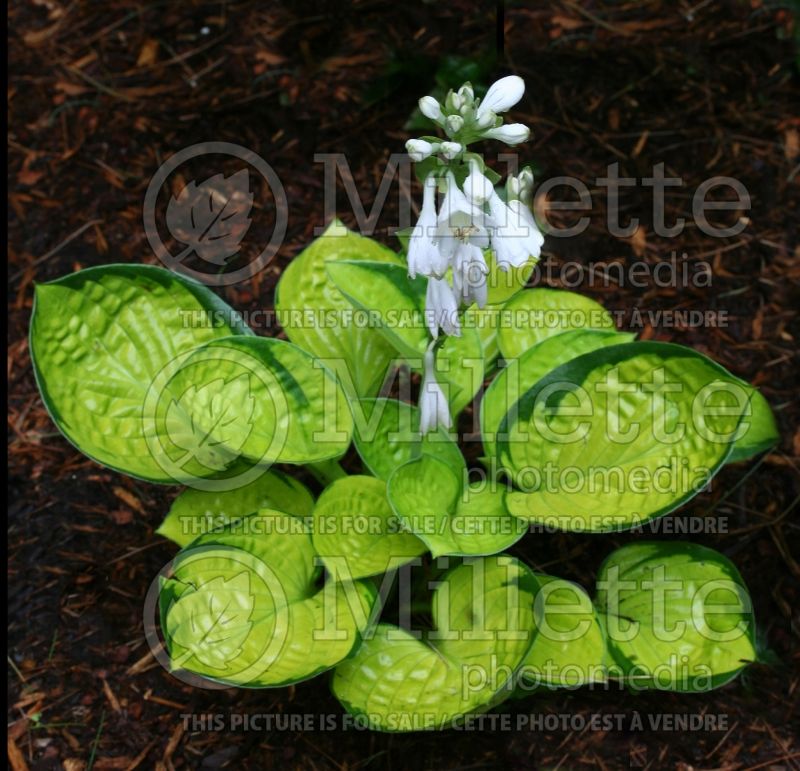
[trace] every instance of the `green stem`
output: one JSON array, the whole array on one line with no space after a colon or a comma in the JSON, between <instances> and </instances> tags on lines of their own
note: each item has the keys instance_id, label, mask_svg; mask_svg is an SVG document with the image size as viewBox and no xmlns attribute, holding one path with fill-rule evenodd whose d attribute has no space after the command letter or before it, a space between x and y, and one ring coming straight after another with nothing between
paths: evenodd
<instances>
[{"instance_id":1,"label":"green stem","mask_svg":"<svg viewBox=\"0 0 800 771\"><path fill-rule=\"evenodd\" d=\"M308 470L321 485L325 486L337 480L348 476L337 460L331 459L305 465Z\"/></svg>"}]
</instances>

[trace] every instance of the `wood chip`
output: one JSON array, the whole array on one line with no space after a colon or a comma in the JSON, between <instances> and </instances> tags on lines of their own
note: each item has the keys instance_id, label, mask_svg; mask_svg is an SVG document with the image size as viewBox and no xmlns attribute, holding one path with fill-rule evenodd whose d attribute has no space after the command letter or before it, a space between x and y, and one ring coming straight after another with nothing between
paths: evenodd
<instances>
[{"instance_id":1,"label":"wood chip","mask_svg":"<svg viewBox=\"0 0 800 771\"><path fill-rule=\"evenodd\" d=\"M9 763L13 771L28 771L28 765L22 753L14 741L10 738L7 739L7 751Z\"/></svg>"}]
</instances>

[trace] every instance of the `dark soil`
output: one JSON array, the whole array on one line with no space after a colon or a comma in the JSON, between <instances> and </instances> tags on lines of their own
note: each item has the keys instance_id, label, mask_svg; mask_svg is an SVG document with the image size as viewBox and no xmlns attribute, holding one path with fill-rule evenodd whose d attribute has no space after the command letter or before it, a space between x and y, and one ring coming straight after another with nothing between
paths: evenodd
<instances>
[{"instance_id":1,"label":"dark soil","mask_svg":"<svg viewBox=\"0 0 800 771\"><path fill-rule=\"evenodd\" d=\"M139 2L67 3L60 0L15 1L10 6L9 409L9 764L17 769L231 768L270 769L711 768L715 769L800 768L797 519L800 466L797 348L800 271L800 111L795 14L777 2L604 2L589 0L506 4L502 37L496 33L496 3L461 0L437 3L357 2ZM272 165L286 187L290 208L287 237L274 262L255 279L220 292L241 311L270 308L279 272L324 223L323 170L314 153L344 152L368 209L390 152L401 152L408 134L403 128L418 97L434 87L436 73L465 71L450 55L476 62L475 80L515 71L527 80L527 96L514 112L536 135L520 152L541 179L567 174L585 180L595 202L590 212L550 211L551 221L564 224L588 213L590 225L582 235L546 242L547 285L575 287L621 313L621 327L633 323L632 310L713 310L727 313L726 325L694 327L647 319L634 329L644 337L690 344L761 388L781 422L782 442L767 456L727 468L677 516L710 516L723 532L690 536L731 556L750 587L770 664L757 664L728 686L704 695L578 691L539 695L500 708L512 714L624 715L622 728L579 728L388 735L359 731L201 731L183 725L182 713L342 714L324 677L292 688L256 692L195 690L179 683L151 659L142 631L142 597L175 548L153 533L178 490L138 482L95 465L61 438L45 413L31 373L27 337L33 285L83 267L114 262L156 262L142 227L142 200L151 176L166 157L196 141L225 140L252 148ZM513 550L527 561L589 587L604 555L642 534L599 536L531 534ZM616 162L621 176L644 177L660 163L685 185L667 189L666 221L688 220L681 238L661 239L652 232L652 189L639 185L621 190L621 218L639 217L640 229L629 239L608 234L605 191L596 181ZM691 267L707 260L713 269L711 286L597 285L559 271L566 261L657 264L674 252ZM691 195L704 179L717 175L736 177L753 197L750 211L711 214L726 224L748 217L742 233L724 239L708 237L692 223ZM662 713L718 715L721 730L685 732L648 727L648 716ZM395 186L373 236L388 244L398 204ZM356 221L341 189L338 214L353 227ZM646 722L640 730L629 721L635 712Z\"/></svg>"}]
</instances>

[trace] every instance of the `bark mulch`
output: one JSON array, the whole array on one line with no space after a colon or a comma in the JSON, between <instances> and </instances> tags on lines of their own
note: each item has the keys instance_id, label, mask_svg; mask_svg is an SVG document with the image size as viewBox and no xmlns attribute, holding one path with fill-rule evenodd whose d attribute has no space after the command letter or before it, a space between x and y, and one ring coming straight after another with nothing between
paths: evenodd
<instances>
[{"instance_id":1,"label":"bark mulch","mask_svg":"<svg viewBox=\"0 0 800 771\"><path fill-rule=\"evenodd\" d=\"M9 765L15 769L243 768L260 769L622 768L783 769L800 767L797 642L799 445L797 352L800 267L800 101L798 97L797 3L561 0L551 3L506 3L499 42L495 2L398 3L385 0L276 2L72 3L60 0L15 1L9 8L9 421ZM84 267L114 262L155 262L142 227L142 200L151 176L166 156L197 141L226 140L252 148L274 166L291 202L287 237L274 262L252 281L220 292L238 310L270 308L279 272L323 223L323 173L314 153L345 152L365 203L376 193L389 152L401 151L408 134L403 127L419 94L466 71L483 82L510 70L526 78L527 95L514 114L533 128L535 139L520 149L542 179L566 174L585 180L594 201L590 212L551 211L552 220L567 224L588 213L590 225L580 236L546 242L547 285L573 287L603 302L645 338L690 344L759 387L774 407L782 430L782 443L765 457L725 468L710 487L680 511L680 518L709 517L723 532L687 536L721 550L737 563L752 593L761 635L772 662L753 666L731 685L701 696L575 690L538 695L503 708L516 715L624 716L623 727L457 732L401 736L355 731L196 731L182 721L183 713L341 714L324 678L274 691L203 691L184 686L152 661L142 633L142 601L148 585L175 548L153 533L178 490L138 482L100 467L81 455L56 432L39 399L30 367L27 336L33 285ZM599 562L615 547L644 536L631 533L598 537L557 534L528 535L513 551L532 563L590 587ZM684 185L667 189L666 223L688 220L681 238L661 239L653 231L652 190L641 185L621 190L620 217L639 217L640 226L630 237L613 237L605 226L607 200L597 180L616 162L621 176L646 177L659 162ZM704 179L717 175L738 178L753 197L744 231L725 240L707 236L692 223L691 196ZM674 249L676 262L693 271L703 260L713 267L710 287L573 283L577 264L669 261ZM722 716L720 730L689 732L647 725L648 716L661 713ZM728 314L725 325L694 327L647 315L659 311L716 311ZM387 243L398 200L393 191L373 236ZM340 216L351 226L356 222L340 190ZM640 731L630 722L637 712L646 723Z\"/></svg>"}]
</instances>

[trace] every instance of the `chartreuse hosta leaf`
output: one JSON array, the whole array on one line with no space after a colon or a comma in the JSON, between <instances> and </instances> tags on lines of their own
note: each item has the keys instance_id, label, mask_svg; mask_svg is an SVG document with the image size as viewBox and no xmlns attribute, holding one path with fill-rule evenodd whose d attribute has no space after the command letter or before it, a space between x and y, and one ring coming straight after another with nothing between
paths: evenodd
<instances>
[{"instance_id":1,"label":"chartreuse hosta leaf","mask_svg":"<svg viewBox=\"0 0 800 771\"><path fill-rule=\"evenodd\" d=\"M349 476L333 482L322 492L314 509L313 545L329 572L338 579L344 578L355 579L384 573L409 562L426 551L426 545L402 526L388 502L385 481L368 476Z\"/></svg>"},{"instance_id":2,"label":"chartreuse hosta leaf","mask_svg":"<svg viewBox=\"0 0 800 771\"><path fill-rule=\"evenodd\" d=\"M574 329L591 329L614 330L614 322L609 312L596 302L578 293L544 288L534 288L520 292L507 302L501 312L503 320L498 331L498 343L502 356L507 359L517 357L546 338Z\"/></svg>"},{"instance_id":3,"label":"chartreuse hosta leaf","mask_svg":"<svg viewBox=\"0 0 800 771\"><path fill-rule=\"evenodd\" d=\"M518 268L511 268L506 271L499 269L495 261L494 254L491 250L486 250L485 255L489 272L487 276L488 291L487 296L487 307L495 307L503 305L523 290L534 270L536 260L532 259Z\"/></svg>"},{"instance_id":4,"label":"chartreuse hosta leaf","mask_svg":"<svg viewBox=\"0 0 800 771\"><path fill-rule=\"evenodd\" d=\"M461 336L447 336L436 352L435 366L437 379L448 400L452 414L456 415L470 403L483 384L485 367L483 348L480 337L476 329L462 326Z\"/></svg>"},{"instance_id":5,"label":"chartreuse hosta leaf","mask_svg":"<svg viewBox=\"0 0 800 771\"><path fill-rule=\"evenodd\" d=\"M422 370L422 358L430 342L430 337L424 318L426 279L421 276L411 281L407 274L407 266L373 261L340 260L326 264L332 281L356 309L368 313L385 338L414 369ZM483 346L476 327L463 326L460 336L448 336L436 353L437 380L445 391L452 413L457 414L471 401L483 382L484 366Z\"/></svg>"},{"instance_id":6,"label":"chartreuse hosta leaf","mask_svg":"<svg viewBox=\"0 0 800 771\"><path fill-rule=\"evenodd\" d=\"M634 338L634 334L588 330L575 330L542 340L516 358L507 360L505 368L501 369L484 393L480 407L481 436L486 457L496 456L495 437L504 418L523 395L551 370L583 354L599 348L628 342Z\"/></svg>"},{"instance_id":7,"label":"chartreuse hosta leaf","mask_svg":"<svg viewBox=\"0 0 800 771\"><path fill-rule=\"evenodd\" d=\"M393 509L405 526L427 545L434 557L445 555L489 555L502 551L520 539L527 530L526 524L508 513L504 504L504 488L495 486L494 482L463 485L464 476L439 458L424 454L396 469L388 481L389 500Z\"/></svg>"},{"instance_id":8,"label":"chartreuse hosta leaf","mask_svg":"<svg viewBox=\"0 0 800 771\"><path fill-rule=\"evenodd\" d=\"M171 398L161 400L158 418L163 419L175 444L188 453L205 451L212 439L210 450L231 448L254 463L275 462L308 463L342 455L349 445L352 433L352 418L346 397L335 376L307 353L293 344L271 338L237 336L214 341L194 350L164 387ZM203 453L198 459L208 465L213 461ZM187 429L183 435L173 425Z\"/></svg>"},{"instance_id":9,"label":"chartreuse hosta leaf","mask_svg":"<svg viewBox=\"0 0 800 771\"><path fill-rule=\"evenodd\" d=\"M407 731L445 728L468 714L484 711L506 698L513 688L514 673L523 661L534 638L533 606L537 588L536 576L524 565L506 554L470 560L448 572L438 584L432 598L433 630L416 634L388 624L379 624L372 636L366 637L354 655L337 666L333 680L333 692L349 712L367 719L372 728L387 731Z\"/></svg>"},{"instance_id":10,"label":"chartreuse hosta leaf","mask_svg":"<svg viewBox=\"0 0 800 771\"><path fill-rule=\"evenodd\" d=\"M415 406L394 399L378 398L374 399L363 399L353 405L354 417L354 444L365 465L377 477L386 481L396 468L424 453L438 457L460 475L467 467L457 443L441 428L422 436L419 432L419 409Z\"/></svg>"},{"instance_id":11,"label":"chartreuse hosta leaf","mask_svg":"<svg viewBox=\"0 0 800 771\"><path fill-rule=\"evenodd\" d=\"M768 403L761 393L751 386L742 382L743 386L751 393L749 414L746 414L742 421L742 436L737 440L727 462L736 462L748 459L772 447L778 443L780 437L773 413Z\"/></svg>"},{"instance_id":12,"label":"chartreuse hosta leaf","mask_svg":"<svg viewBox=\"0 0 800 771\"><path fill-rule=\"evenodd\" d=\"M86 455L112 468L149 481L175 483L175 477L166 467L154 443L146 437L145 403L156 379L194 347L231 334L248 334L247 328L238 321L238 315L204 286L160 268L141 265L108 265L84 270L50 283L37 285L31 326L30 343L34 371L46 407L61 432ZM221 459L211 448L204 452L211 465L188 472L186 478L214 473Z\"/></svg>"},{"instance_id":13,"label":"chartreuse hosta leaf","mask_svg":"<svg viewBox=\"0 0 800 771\"><path fill-rule=\"evenodd\" d=\"M325 264L329 279L357 310L373 313L375 326L401 355L407 358L415 358L425 351L430 340L423 313L427 281L425 277L409 278L406 264L362 260L336 260Z\"/></svg>"},{"instance_id":14,"label":"chartreuse hosta leaf","mask_svg":"<svg viewBox=\"0 0 800 771\"><path fill-rule=\"evenodd\" d=\"M605 636L591 599L582 587L569 581L536 572L539 589L535 603L535 621L538 633L520 671L520 690L530 690L539 686L552 687L575 687L606 679L608 666Z\"/></svg>"},{"instance_id":15,"label":"chartreuse hosta leaf","mask_svg":"<svg viewBox=\"0 0 800 771\"><path fill-rule=\"evenodd\" d=\"M666 513L698 493L728 457L750 394L745 387L717 364L690 349L671 344L637 342L597 349L556 368L529 389L501 423L498 445L499 466L508 470L521 491L506 495L507 510L521 518L568 530L604 531L629 528Z\"/></svg>"},{"instance_id":16,"label":"chartreuse hosta leaf","mask_svg":"<svg viewBox=\"0 0 800 771\"><path fill-rule=\"evenodd\" d=\"M499 346L497 340L500 309L496 306L487 305L479 309L477 305L473 305L463 311L462 322L462 328L474 328L478 334L483 349L484 367L488 375L491 366L499 356Z\"/></svg>"},{"instance_id":17,"label":"chartreuse hosta leaf","mask_svg":"<svg viewBox=\"0 0 800 771\"><path fill-rule=\"evenodd\" d=\"M231 521L240 519L266 508L277 510L300 517L310 516L314 507L314 499L306 487L295 479L275 469L263 471L255 480L235 489L224 491L202 490L187 488L174 500L166 517L156 532L181 546L186 546L201 534L223 527Z\"/></svg>"},{"instance_id":18,"label":"chartreuse hosta leaf","mask_svg":"<svg viewBox=\"0 0 800 771\"><path fill-rule=\"evenodd\" d=\"M349 394L360 396L376 396L397 353L373 325L354 323L352 306L330 279L326 270L326 263L339 260L366 260L399 265L405 264L398 255L375 241L352 232L337 221L329 225L325 233L294 258L283 273L276 289L275 304L279 319L291 341L320 359L336 371Z\"/></svg>"},{"instance_id":19,"label":"chartreuse hosta leaf","mask_svg":"<svg viewBox=\"0 0 800 771\"><path fill-rule=\"evenodd\" d=\"M755 627L751 601L743 580L733 564L720 553L701 545L678 542L647 542L628 545L612 553L602 565L598 575L596 605L603 617L609 649L625 680L634 688L653 688L685 692L703 691L720 686L734 678L747 664L756 660Z\"/></svg>"},{"instance_id":20,"label":"chartreuse hosta leaf","mask_svg":"<svg viewBox=\"0 0 800 771\"><path fill-rule=\"evenodd\" d=\"M281 512L263 510L257 514L230 524L221 531L204 534L179 552L173 564L172 576L163 580L159 599L162 630L173 669L188 671L218 682L241 687L271 687L305 680L333 666L349 654L367 628L376 591L362 582L327 583L320 589L318 583L320 572L310 534L302 521Z\"/></svg>"}]
</instances>

